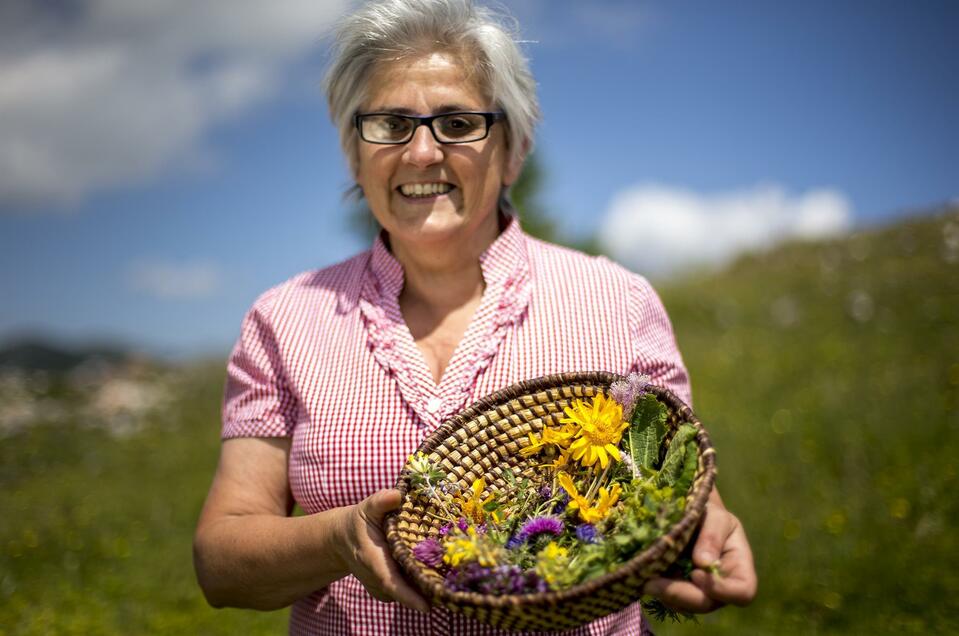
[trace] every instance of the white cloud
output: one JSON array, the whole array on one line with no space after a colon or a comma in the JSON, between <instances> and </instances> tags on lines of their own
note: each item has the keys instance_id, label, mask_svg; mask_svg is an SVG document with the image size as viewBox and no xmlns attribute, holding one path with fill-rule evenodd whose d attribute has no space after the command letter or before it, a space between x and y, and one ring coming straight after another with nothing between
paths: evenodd
<instances>
[{"instance_id":1,"label":"white cloud","mask_svg":"<svg viewBox=\"0 0 959 636\"><path fill-rule=\"evenodd\" d=\"M142 181L162 172L196 164L202 154L203 135L211 126L239 114L277 90L283 65L301 57L319 44L325 28L342 10L347 0L230 0L153 0L144 3L125 0L81 0L65 3L6 0L0 4L0 164L0 203L44 203L75 200L94 190Z\"/></svg>"},{"instance_id":2,"label":"white cloud","mask_svg":"<svg viewBox=\"0 0 959 636\"><path fill-rule=\"evenodd\" d=\"M222 278L219 268L210 263L199 262L189 263L155 263L139 263L131 267L128 273L128 283L133 290L164 300L177 300L206 298L212 296L219 290Z\"/></svg>"},{"instance_id":3,"label":"white cloud","mask_svg":"<svg viewBox=\"0 0 959 636\"><path fill-rule=\"evenodd\" d=\"M641 273L652 275L662 275L691 267L718 266L726 263L741 252L764 249L788 238L814 239L838 234L847 230L852 222L851 204L841 192L830 189L811 190L800 195L790 195L779 185L759 185L748 189L716 194L701 194L682 189L646 183L615 196L600 227L600 242L612 257Z\"/></svg>"}]
</instances>

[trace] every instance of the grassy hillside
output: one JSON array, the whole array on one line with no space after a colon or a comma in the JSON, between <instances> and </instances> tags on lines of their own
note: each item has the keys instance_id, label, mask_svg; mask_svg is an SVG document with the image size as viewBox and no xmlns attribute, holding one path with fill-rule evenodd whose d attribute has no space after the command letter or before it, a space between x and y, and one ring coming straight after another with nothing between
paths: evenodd
<instances>
[{"instance_id":1,"label":"grassy hillside","mask_svg":"<svg viewBox=\"0 0 959 636\"><path fill-rule=\"evenodd\" d=\"M789 245L762 256L742 259L726 272L661 289L693 379L696 411L711 432L718 448L721 493L745 524L755 552L761 582L759 600L747 610L727 609L707 619L708 633L943 633L959 631L959 542L953 529L959 526L957 459L959 455L959 214L913 220L830 243ZM663 628L664 633L694 632Z\"/></svg>"},{"instance_id":2,"label":"grassy hillside","mask_svg":"<svg viewBox=\"0 0 959 636\"><path fill-rule=\"evenodd\" d=\"M766 255L743 259L723 273L670 284L660 288L692 375L697 412L711 432L719 452L720 486L728 505L743 519L755 550L762 584L757 602L749 609L726 609L703 620L699 628L659 626L660 633L945 633L959 630L959 550L956 458L959 447L959 215L913 220L827 244L790 245ZM138 369L133 377L112 378L109 391L89 377L31 374L0 379L0 634L239 633L285 633L286 615L209 609L193 581L190 550L191 531L215 465L221 363L176 372Z\"/></svg>"}]
</instances>

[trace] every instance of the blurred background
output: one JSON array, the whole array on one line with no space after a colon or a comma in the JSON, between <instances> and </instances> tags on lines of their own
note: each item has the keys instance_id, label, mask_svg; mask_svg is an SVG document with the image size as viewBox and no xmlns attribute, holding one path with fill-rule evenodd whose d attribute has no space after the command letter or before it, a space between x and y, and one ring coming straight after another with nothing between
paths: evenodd
<instances>
[{"instance_id":1,"label":"blurred background","mask_svg":"<svg viewBox=\"0 0 959 636\"><path fill-rule=\"evenodd\" d=\"M946 633L959 630L959 505L955 496L959 450L959 80L959 6L952 2L728 2L513 0L504 5L519 20L545 114L534 153L514 194L526 228L541 237L606 255L651 278L663 297L692 377L696 410L717 443L723 498L748 529L760 576L760 597L747 609L726 608L692 626L658 625L659 633ZM328 27L350 4L331 0L131 3L112 0L2 1L0 14L0 634L283 633L287 614L209 609L193 580L189 541L215 465L224 361L245 311L260 292L303 270L330 265L368 247L368 229L343 195L351 182L319 86L326 58Z\"/></svg>"}]
</instances>

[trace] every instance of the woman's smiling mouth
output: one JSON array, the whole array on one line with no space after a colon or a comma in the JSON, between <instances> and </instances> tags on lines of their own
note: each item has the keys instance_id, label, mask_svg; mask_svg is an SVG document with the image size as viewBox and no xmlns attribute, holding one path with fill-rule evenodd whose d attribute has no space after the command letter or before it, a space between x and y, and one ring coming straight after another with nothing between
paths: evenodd
<instances>
[{"instance_id":1,"label":"woman's smiling mouth","mask_svg":"<svg viewBox=\"0 0 959 636\"><path fill-rule=\"evenodd\" d=\"M446 182L429 182L425 183L403 184L397 188L401 195L407 198L428 198L449 193L456 187L451 184Z\"/></svg>"}]
</instances>

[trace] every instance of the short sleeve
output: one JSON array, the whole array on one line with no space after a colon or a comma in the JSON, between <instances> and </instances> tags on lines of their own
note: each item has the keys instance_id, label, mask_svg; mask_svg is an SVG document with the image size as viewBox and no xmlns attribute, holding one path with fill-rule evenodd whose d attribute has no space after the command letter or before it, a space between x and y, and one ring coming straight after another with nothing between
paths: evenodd
<instances>
[{"instance_id":1,"label":"short sleeve","mask_svg":"<svg viewBox=\"0 0 959 636\"><path fill-rule=\"evenodd\" d=\"M688 374L677 346L671 323L664 307L658 295L649 283L641 276L633 276L630 285L630 324L634 331L631 335L634 346L633 366L630 371L648 374L652 383L664 386L672 391L687 404L691 406L691 389Z\"/></svg>"},{"instance_id":2,"label":"short sleeve","mask_svg":"<svg viewBox=\"0 0 959 636\"><path fill-rule=\"evenodd\" d=\"M222 438L249 437L287 437L292 435L297 418L298 402L286 378L283 361L271 317L276 291L272 290L259 298L243 320L240 336L229 357L222 410Z\"/></svg>"}]
</instances>

